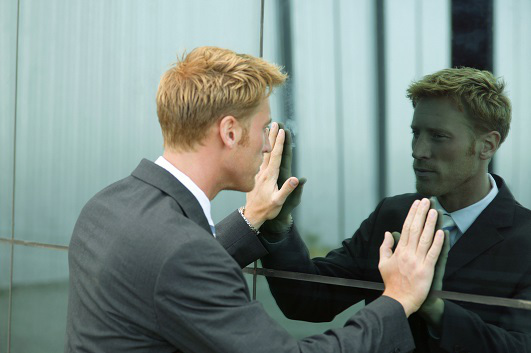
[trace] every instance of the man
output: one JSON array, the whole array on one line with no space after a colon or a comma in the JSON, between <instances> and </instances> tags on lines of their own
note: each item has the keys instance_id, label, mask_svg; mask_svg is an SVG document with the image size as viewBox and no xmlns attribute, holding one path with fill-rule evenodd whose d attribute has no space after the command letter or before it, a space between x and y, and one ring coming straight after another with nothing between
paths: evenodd
<instances>
[{"instance_id":1,"label":"man","mask_svg":"<svg viewBox=\"0 0 531 353\"><path fill-rule=\"evenodd\" d=\"M157 96L157 110L164 139L164 154L154 163L143 159L130 176L107 187L91 199L83 209L74 229L69 251L70 285L65 352L347 352L360 351L373 352L406 351L414 348L406 318L420 307L430 288L435 264L443 243L442 232L433 233L438 214L429 210L428 200L414 203L404 225L402 237L393 253L393 238L389 233L382 245L380 267L386 288L383 296L351 318L344 327L300 341L295 340L267 315L258 302L251 301L240 267L266 254L257 237L246 237L245 210L234 214L216 231L210 216L210 201L223 189L250 191L257 180L264 193L256 195L260 202L248 204L248 212L268 220L278 215L284 201L297 185L297 178L288 178L280 189L276 187L285 136L275 123L268 135L270 117L268 97L273 88L283 83L285 76L277 67L257 58L214 47L202 47L194 50L162 76ZM223 247L216 237L223 238Z\"/></svg>"},{"instance_id":2,"label":"man","mask_svg":"<svg viewBox=\"0 0 531 353\"><path fill-rule=\"evenodd\" d=\"M290 213L298 202L285 204L280 216L264 224L261 237L270 254L262 259L264 267L275 269L381 282L378 266L379 257L378 248L386 230L399 230L411 203L423 196L434 196L434 206L444 212L443 225L449 232L451 243L446 269L434 282L435 289L507 298L531 300L531 212L516 202L502 178L487 172L489 162L508 134L511 116L510 102L503 92L504 84L497 81L489 72L467 68L443 69L409 86L408 95L414 106L412 129L412 155L418 193L401 195L384 199L350 239L344 241L341 248L332 251L324 258L309 259L308 252L291 221ZM531 352L531 313L524 310L429 298L417 314L409 319L418 352ZM328 321L344 309L361 300L372 301L375 296L373 292L306 282L295 283L280 279L268 278L271 290L283 312L289 318L310 321Z\"/></svg>"}]
</instances>

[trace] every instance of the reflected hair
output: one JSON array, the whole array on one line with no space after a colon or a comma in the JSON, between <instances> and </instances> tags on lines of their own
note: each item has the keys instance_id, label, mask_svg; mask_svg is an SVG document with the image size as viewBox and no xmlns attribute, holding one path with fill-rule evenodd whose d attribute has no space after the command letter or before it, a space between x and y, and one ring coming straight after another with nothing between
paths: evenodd
<instances>
[{"instance_id":1,"label":"reflected hair","mask_svg":"<svg viewBox=\"0 0 531 353\"><path fill-rule=\"evenodd\" d=\"M278 66L267 62L263 59L244 54L238 54L230 50L214 47L199 47L185 55L167 71L162 75L158 89L156 100L157 104L157 113L161 127L164 140L164 147L182 150L192 150L203 141L212 125L225 116L233 116L247 128L249 119L258 108L261 102L270 95L274 88L284 83L287 77Z\"/></svg>"},{"instance_id":2,"label":"reflected hair","mask_svg":"<svg viewBox=\"0 0 531 353\"><path fill-rule=\"evenodd\" d=\"M407 96L415 107L422 98L439 97L445 97L451 99L461 111L465 112L472 123L476 131L481 132L498 131L501 137L500 144L504 141L508 134L511 120L511 102L504 92L505 84L502 80L496 78L488 71L464 67L441 70L433 74L424 76L421 80L412 83L407 90Z\"/></svg>"}]
</instances>

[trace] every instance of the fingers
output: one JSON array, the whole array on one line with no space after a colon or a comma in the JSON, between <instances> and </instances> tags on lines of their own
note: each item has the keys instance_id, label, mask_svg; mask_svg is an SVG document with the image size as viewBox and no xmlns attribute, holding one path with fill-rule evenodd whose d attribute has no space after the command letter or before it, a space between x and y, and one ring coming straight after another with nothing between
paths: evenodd
<instances>
[{"instance_id":1,"label":"fingers","mask_svg":"<svg viewBox=\"0 0 531 353\"><path fill-rule=\"evenodd\" d=\"M271 171L270 175L276 180L279 174L279 169L282 158L283 146L284 148L285 130L279 130L275 142L275 144L270 154L269 163L267 167Z\"/></svg>"},{"instance_id":2,"label":"fingers","mask_svg":"<svg viewBox=\"0 0 531 353\"><path fill-rule=\"evenodd\" d=\"M269 136L268 136L270 144L272 146L272 150L274 148L277 137L279 130L279 125L275 122L273 122L269 131ZM268 166L270 158L271 158L271 152L269 153L265 153L264 156L263 162L261 168L262 169Z\"/></svg>"},{"instance_id":3,"label":"fingers","mask_svg":"<svg viewBox=\"0 0 531 353\"><path fill-rule=\"evenodd\" d=\"M289 130L283 130L285 134L285 138L281 162L279 170L278 184L279 188L288 178L292 176L291 171L292 157L291 134Z\"/></svg>"},{"instance_id":4,"label":"fingers","mask_svg":"<svg viewBox=\"0 0 531 353\"><path fill-rule=\"evenodd\" d=\"M433 280L433 284L437 286L435 289L435 287L432 289L442 290L442 283L445 271L448 255L450 248L449 232L444 230L444 242L435 267L435 272Z\"/></svg>"},{"instance_id":5,"label":"fingers","mask_svg":"<svg viewBox=\"0 0 531 353\"><path fill-rule=\"evenodd\" d=\"M445 238L444 233L442 230L438 230L435 234L434 240L432 245L427 254L424 262L429 266L434 266L437 262L439 255L441 252Z\"/></svg>"},{"instance_id":6,"label":"fingers","mask_svg":"<svg viewBox=\"0 0 531 353\"><path fill-rule=\"evenodd\" d=\"M403 226L402 231L401 242L402 246L407 246L409 239L409 230L412 222L417 211L418 206L420 202L419 200L415 200L412 205L409 211Z\"/></svg>"},{"instance_id":7,"label":"fingers","mask_svg":"<svg viewBox=\"0 0 531 353\"><path fill-rule=\"evenodd\" d=\"M428 199L422 199L419 204L413 219L410 225L408 235L408 246L411 250L416 251L419 241L421 235L424 228L427 212L428 214L430 204ZM402 235L405 235L403 231Z\"/></svg>"},{"instance_id":8,"label":"fingers","mask_svg":"<svg viewBox=\"0 0 531 353\"><path fill-rule=\"evenodd\" d=\"M396 247L400 240L401 235L400 233L395 231L396 232L392 232L392 234L394 241L394 247Z\"/></svg>"},{"instance_id":9,"label":"fingers","mask_svg":"<svg viewBox=\"0 0 531 353\"><path fill-rule=\"evenodd\" d=\"M442 219L443 213L440 209L436 208L436 196L435 198L434 196L429 199L430 201L430 209L434 209L437 210L438 214L437 223L435 229L441 229L442 227Z\"/></svg>"},{"instance_id":10,"label":"fingers","mask_svg":"<svg viewBox=\"0 0 531 353\"><path fill-rule=\"evenodd\" d=\"M429 209L425 224L424 223L424 228L420 237L417 249L417 252L422 255L427 253L429 248L432 244L432 241L434 236L435 228L438 216L438 212L433 209Z\"/></svg>"},{"instance_id":11,"label":"fingers","mask_svg":"<svg viewBox=\"0 0 531 353\"><path fill-rule=\"evenodd\" d=\"M384 241L383 241L381 246L380 247L380 262L383 260L388 259L392 256L393 252L392 249L394 244L394 240L392 235L388 232L385 232Z\"/></svg>"},{"instance_id":12,"label":"fingers","mask_svg":"<svg viewBox=\"0 0 531 353\"><path fill-rule=\"evenodd\" d=\"M280 189L276 194L276 199L279 204L284 204L284 203L288 197L294 190L298 189L297 186L299 185L299 181L296 177L292 177L287 180L284 183Z\"/></svg>"}]
</instances>

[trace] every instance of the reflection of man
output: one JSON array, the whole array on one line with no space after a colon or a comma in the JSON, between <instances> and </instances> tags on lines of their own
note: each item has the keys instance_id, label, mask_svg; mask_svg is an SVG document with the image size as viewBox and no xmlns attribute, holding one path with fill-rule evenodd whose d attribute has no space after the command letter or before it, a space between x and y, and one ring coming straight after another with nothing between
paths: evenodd
<instances>
[{"instance_id":1,"label":"reflection of man","mask_svg":"<svg viewBox=\"0 0 531 353\"><path fill-rule=\"evenodd\" d=\"M69 251L70 281L66 352L347 352L358 351L383 352L412 349L413 341L405 319L420 306L428 293L436 259L442 245L442 236L439 231L431 247L437 215L431 211L421 234L429 207L427 200L413 205L396 250L392 252L393 240L389 233L381 248L382 258L380 264L386 288L383 296L349 320L344 327L297 342L266 314L258 302L252 302L240 267L266 253L257 237L245 237L245 219L236 212L217 231L226 249L215 238L216 231L210 216L210 201L223 189L250 191L255 183L255 176L259 169L258 182L268 192L261 195L259 204L248 204L250 212L269 220L278 215L284 201L297 185L297 178L289 178L280 190L276 187L285 135L276 123L268 136L270 120L268 94L286 79L278 68L260 59L217 48L205 47L194 50L162 77L157 97L157 110L164 138L165 152L155 163L143 159L130 176L104 189L91 199L83 209L74 230Z\"/></svg>"},{"instance_id":2,"label":"reflection of man","mask_svg":"<svg viewBox=\"0 0 531 353\"><path fill-rule=\"evenodd\" d=\"M378 247L386 230L399 230L411 203L421 195L436 196L436 206L444 211L443 225L450 233L451 246L444 275L439 283L434 279L434 286L445 290L516 299L531 300L531 212L516 202L502 178L486 172L489 162L508 134L511 116L510 102L503 92L504 87L489 72L466 68L443 70L412 84L407 91L415 109L412 124L412 154L418 194L406 194L384 199L361 225L352 238L344 241L341 248L332 251L324 258L311 259L294 226L289 231L291 218L276 219L265 224L262 239L270 254L263 258L263 265L270 268L373 281L382 281L378 272ZM531 350L531 313L527 311L430 298L417 314L409 319L418 351L525 352ZM304 282L294 283L280 279L272 279L268 280L277 302L287 317L307 321L328 321L341 311L362 299L373 300L374 293L358 290ZM282 213L289 214L291 210L282 209Z\"/></svg>"}]
</instances>

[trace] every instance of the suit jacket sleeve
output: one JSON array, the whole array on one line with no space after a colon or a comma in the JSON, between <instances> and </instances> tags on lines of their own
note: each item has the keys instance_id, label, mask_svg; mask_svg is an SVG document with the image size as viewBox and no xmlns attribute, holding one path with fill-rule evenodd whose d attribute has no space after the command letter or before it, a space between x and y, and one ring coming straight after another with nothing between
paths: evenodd
<instances>
[{"instance_id":1,"label":"suit jacket sleeve","mask_svg":"<svg viewBox=\"0 0 531 353\"><path fill-rule=\"evenodd\" d=\"M498 353L523 352L531 352L531 314L530 310L496 307L490 307L482 306L482 310L492 311L494 315L498 314L502 321L497 325L489 324L474 312L450 301L445 300L445 309L441 332L440 347L447 351ZM513 299L531 299L531 282Z\"/></svg>"},{"instance_id":2,"label":"suit jacket sleeve","mask_svg":"<svg viewBox=\"0 0 531 353\"><path fill-rule=\"evenodd\" d=\"M352 238L343 241L342 247L332 251L325 257L310 258L308 250L299 235L295 224L287 235L271 234L265 233L261 239L269 254L261 259L263 264L266 268L336 277L365 280L370 272L368 264L372 252L368 249L375 240L372 236L374 225L383 201L382 201L371 215L361 225ZM379 294L374 291L316 283L295 281L267 277L272 293L282 311L288 318L316 322L331 321L336 315L352 305L364 299L374 299ZM378 272L376 276L380 278Z\"/></svg>"},{"instance_id":3,"label":"suit jacket sleeve","mask_svg":"<svg viewBox=\"0 0 531 353\"><path fill-rule=\"evenodd\" d=\"M341 328L330 330L323 334L310 337L297 341L266 314L259 302L250 301L246 283L238 266L216 243L202 240L191 240L186 246L176 250L166 261L157 279L155 290L155 313L161 335L181 350L187 352L258 352L381 352L409 351L415 348L403 309L399 303L388 297L382 297L355 315Z\"/></svg>"},{"instance_id":4,"label":"suit jacket sleeve","mask_svg":"<svg viewBox=\"0 0 531 353\"><path fill-rule=\"evenodd\" d=\"M267 251L258 239L256 235L242 218L238 211L234 211L228 216L216 225L216 237L219 242L236 261L240 266L241 269L253 262L266 255Z\"/></svg>"}]
</instances>

